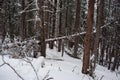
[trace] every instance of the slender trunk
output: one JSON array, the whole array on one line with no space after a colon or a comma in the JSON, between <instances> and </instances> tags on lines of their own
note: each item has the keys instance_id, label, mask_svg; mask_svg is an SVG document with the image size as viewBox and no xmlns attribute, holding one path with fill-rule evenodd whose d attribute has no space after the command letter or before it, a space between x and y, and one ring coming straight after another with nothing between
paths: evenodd
<instances>
[{"instance_id":1,"label":"slender trunk","mask_svg":"<svg viewBox=\"0 0 120 80\"><path fill-rule=\"evenodd\" d=\"M81 0L77 0L77 3L76 14L75 27L74 28L76 33L78 33L80 20L80 12ZM77 57L78 45L78 36L75 37L74 52L73 55L75 57Z\"/></svg>"},{"instance_id":2,"label":"slender trunk","mask_svg":"<svg viewBox=\"0 0 120 80\"><path fill-rule=\"evenodd\" d=\"M95 67L98 53L99 45L99 41L101 30L101 28L100 27L104 25L104 17L102 16L104 16L103 12L104 8L104 0L100 0L97 7L97 13L98 11L97 18L97 23L96 27L97 25L96 30L96 34L94 46L93 53L95 56L94 63L94 67L93 65L95 71Z\"/></svg>"},{"instance_id":3,"label":"slender trunk","mask_svg":"<svg viewBox=\"0 0 120 80\"><path fill-rule=\"evenodd\" d=\"M118 57L118 49L114 50L114 60L112 68L113 71L115 71L116 65L117 67Z\"/></svg>"},{"instance_id":4,"label":"slender trunk","mask_svg":"<svg viewBox=\"0 0 120 80\"><path fill-rule=\"evenodd\" d=\"M108 70L111 69L111 65L112 57L112 50L113 52L112 45L109 50L109 56L108 60L109 58L108 63Z\"/></svg>"},{"instance_id":5,"label":"slender trunk","mask_svg":"<svg viewBox=\"0 0 120 80\"><path fill-rule=\"evenodd\" d=\"M45 36L47 40L48 37L48 31L49 19L49 12L48 12L50 4L49 1L45 0L47 1L44 1L45 6L47 6L44 11L45 21L44 20L45 32Z\"/></svg>"},{"instance_id":6,"label":"slender trunk","mask_svg":"<svg viewBox=\"0 0 120 80\"><path fill-rule=\"evenodd\" d=\"M25 29L26 25L25 20L26 15L24 11L21 16L21 35L22 39L24 39L26 34L26 27ZM26 9L25 8L25 0L22 0L22 10Z\"/></svg>"},{"instance_id":7,"label":"slender trunk","mask_svg":"<svg viewBox=\"0 0 120 80\"><path fill-rule=\"evenodd\" d=\"M59 19L59 37L63 36L62 35L62 11L61 10L59 15L60 16ZM62 44L62 40L59 40L58 45L58 52L62 51L61 50ZM62 0L60 0L60 10L62 9Z\"/></svg>"},{"instance_id":8,"label":"slender trunk","mask_svg":"<svg viewBox=\"0 0 120 80\"><path fill-rule=\"evenodd\" d=\"M39 0L39 5L40 11L39 12L39 16L41 20L40 21L40 44L41 52L41 56L47 57L46 56L46 49L45 36L45 32L44 19L45 18L43 8L42 8L44 3L43 0Z\"/></svg>"},{"instance_id":9,"label":"slender trunk","mask_svg":"<svg viewBox=\"0 0 120 80\"><path fill-rule=\"evenodd\" d=\"M56 20L56 16L57 4L57 0L55 0L54 3L54 8L53 21L52 32L53 33L51 34L53 39L55 36L55 28ZM53 49L54 45L54 41L51 41L50 44L50 48Z\"/></svg>"}]
</instances>

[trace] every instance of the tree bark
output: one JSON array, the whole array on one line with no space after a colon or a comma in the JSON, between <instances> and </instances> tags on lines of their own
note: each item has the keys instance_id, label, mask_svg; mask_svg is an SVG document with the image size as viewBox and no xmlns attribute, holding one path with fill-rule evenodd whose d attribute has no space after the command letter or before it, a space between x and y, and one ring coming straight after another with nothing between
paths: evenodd
<instances>
[{"instance_id":1,"label":"tree bark","mask_svg":"<svg viewBox=\"0 0 120 80\"><path fill-rule=\"evenodd\" d=\"M49 14L48 10L51 8L49 8L50 4L49 1L45 0L44 3L44 4L46 7L44 11L44 17L45 15L44 19L45 18L44 22L45 24L44 23L45 29L45 36L47 40L48 38L48 31L49 19Z\"/></svg>"},{"instance_id":2,"label":"tree bark","mask_svg":"<svg viewBox=\"0 0 120 80\"><path fill-rule=\"evenodd\" d=\"M62 35L62 10L61 12L60 10L59 19L59 37L63 36ZM62 51L61 50L62 44L62 40L59 40L58 43L58 52ZM59 5L61 11L62 8L62 0L60 0L60 5Z\"/></svg>"},{"instance_id":3,"label":"tree bark","mask_svg":"<svg viewBox=\"0 0 120 80\"><path fill-rule=\"evenodd\" d=\"M51 37L54 38L55 36L55 28L56 20L56 16L57 4L57 0L55 0L54 3L54 8L53 21L52 32ZM54 45L54 41L51 41L50 44L50 49L53 49Z\"/></svg>"},{"instance_id":4,"label":"tree bark","mask_svg":"<svg viewBox=\"0 0 120 80\"><path fill-rule=\"evenodd\" d=\"M24 39L26 34L26 26L25 19L26 21L25 16L26 18L26 13L24 11L21 15L21 35L22 39ZM25 0L22 0L22 10L26 9L25 8Z\"/></svg>"},{"instance_id":5,"label":"tree bark","mask_svg":"<svg viewBox=\"0 0 120 80\"><path fill-rule=\"evenodd\" d=\"M77 3L76 14L75 27L74 26L75 32L76 33L80 32L78 31L79 29L80 17L80 12L81 0L77 0ZM77 57L78 45L78 36L75 36L75 38L74 51L73 56L76 57Z\"/></svg>"},{"instance_id":6,"label":"tree bark","mask_svg":"<svg viewBox=\"0 0 120 80\"><path fill-rule=\"evenodd\" d=\"M91 38L92 34L93 22L94 10L94 6L95 0L89 0L88 12L87 19L87 23L86 28L87 26L86 32L84 46L84 51L83 60L82 73L84 74L88 74L89 65L90 55L90 50Z\"/></svg>"},{"instance_id":7,"label":"tree bark","mask_svg":"<svg viewBox=\"0 0 120 80\"><path fill-rule=\"evenodd\" d=\"M41 56L47 57L46 56L46 49L45 36L45 32L44 19L45 18L43 8L42 8L44 3L43 0L39 0L39 10L40 8L39 13L39 18L41 19L40 22L40 38L39 36L40 40L40 45L39 43L41 50Z\"/></svg>"},{"instance_id":8,"label":"tree bark","mask_svg":"<svg viewBox=\"0 0 120 80\"><path fill-rule=\"evenodd\" d=\"M103 14L104 8L104 0L99 0L99 2L97 8L97 22L96 27L97 25L96 29L96 33L94 46L93 53L95 56L94 62L94 66L93 66L95 70L95 66L98 55L99 43L100 36L101 30L101 28L100 27L104 25L104 12Z\"/></svg>"}]
</instances>

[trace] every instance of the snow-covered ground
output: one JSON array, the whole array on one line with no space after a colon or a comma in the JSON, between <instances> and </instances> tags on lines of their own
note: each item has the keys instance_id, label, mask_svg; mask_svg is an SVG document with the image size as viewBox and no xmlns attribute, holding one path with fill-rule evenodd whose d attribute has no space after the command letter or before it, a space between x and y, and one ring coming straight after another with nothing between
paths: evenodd
<instances>
[{"instance_id":1,"label":"snow-covered ground","mask_svg":"<svg viewBox=\"0 0 120 80\"><path fill-rule=\"evenodd\" d=\"M57 49L51 50L47 48L47 58L45 59L42 57L40 57L36 59L29 58L23 59L14 59L8 56L4 56L4 58L5 62L10 64L21 77L25 80L57 80L120 80L120 70L115 72L110 72L112 71L107 70L107 68L97 65L97 67L95 73L95 79L92 79L90 76L82 74L81 72L82 66L82 60L80 60L72 58L65 54L63 55L65 56L61 57L61 53L56 50ZM0 69L0 80L21 80L14 71L14 70L10 68L10 66L6 65L1 66ZM0 66L3 63L2 56L0 56ZM38 79L37 77L38 75Z\"/></svg>"}]
</instances>

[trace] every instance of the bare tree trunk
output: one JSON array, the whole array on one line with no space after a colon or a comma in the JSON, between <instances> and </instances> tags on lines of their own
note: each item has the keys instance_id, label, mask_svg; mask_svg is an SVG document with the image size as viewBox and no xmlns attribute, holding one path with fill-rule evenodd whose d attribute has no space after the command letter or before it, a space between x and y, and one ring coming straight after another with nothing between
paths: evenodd
<instances>
[{"instance_id":1,"label":"bare tree trunk","mask_svg":"<svg viewBox=\"0 0 120 80\"><path fill-rule=\"evenodd\" d=\"M103 65L104 59L102 58L104 58L105 46L105 40L104 39L102 40L101 49L100 60L100 64Z\"/></svg>"},{"instance_id":2,"label":"bare tree trunk","mask_svg":"<svg viewBox=\"0 0 120 80\"><path fill-rule=\"evenodd\" d=\"M94 6L95 0L89 0L88 13L87 19L87 23L86 28L87 26L85 38L84 51L83 60L82 73L84 74L88 74L89 65L90 55L90 50L91 38L92 34L93 22L94 10Z\"/></svg>"},{"instance_id":3,"label":"bare tree trunk","mask_svg":"<svg viewBox=\"0 0 120 80\"><path fill-rule=\"evenodd\" d=\"M108 71L111 67L111 63L112 55L110 54L112 54L111 50L112 50L110 46L109 52L108 55L109 53L108 60Z\"/></svg>"},{"instance_id":4,"label":"bare tree trunk","mask_svg":"<svg viewBox=\"0 0 120 80\"><path fill-rule=\"evenodd\" d=\"M63 33L63 35L65 35L67 31L68 27L68 6L66 7L65 16L65 29ZM69 43L67 40L66 40L68 44L67 46L69 49L69 45L68 47ZM66 5L68 5L68 2L66 0ZM65 4L64 3L64 5L65 5Z\"/></svg>"},{"instance_id":5,"label":"bare tree trunk","mask_svg":"<svg viewBox=\"0 0 120 80\"><path fill-rule=\"evenodd\" d=\"M45 36L45 32L44 19L45 18L43 8L42 9L44 2L43 0L39 0L39 5L40 11L39 12L39 16L41 20L40 21L40 44L41 52L41 56L47 57L46 56L46 49Z\"/></svg>"},{"instance_id":6,"label":"bare tree trunk","mask_svg":"<svg viewBox=\"0 0 120 80\"><path fill-rule=\"evenodd\" d=\"M24 39L26 34L26 26L25 19L26 15L24 11L21 15L21 35L22 39ZM25 0L22 0L22 10L26 9L25 8Z\"/></svg>"},{"instance_id":7,"label":"bare tree trunk","mask_svg":"<svg viewBox=\"0 0 120 80\"><path fill-rule=\"evenodd\" d=\"M95 67L96 63L98 56L97 58L98 54L99 46L99 41L101 30L101 28L100 27L104 25L104 13L103 15L104 7L104 0L99 0L99 2L97 8L98 13L97 16L97 23L96 27L97 25L96 29L96 33L94 46L93 53L95 56L94 62L94 66L93 67L95 71Z\"/></svg>"},{"instance_id":8,"label":"bare tree trunk","mask_svg":"<svg viewBox=\"0 0 120 80\"><path fill-rule=\"evenodd\" d=\"M77 3L76 14L75 27L74 28L76 33L80 32L79 31L79 27L80 19L80 12L81 0L77 0ZM75 37L74 52L73 55L75 57L77 57L78 45L78 36Z\"/></svg>"},{"instance_id":9,"label":"bare tree trunk","mask_svg":"<svg viewBox=\"0 0 120 80\"><path fill-rule=\"evenodd\" d=\"M46 5L44 12L45 19L44 23L45 29L45 36L47 40L48 37L48 31L49 19L49 12L48 12L50 4L49 1L45 0L44 3L45 7Z\"/></svg>"},{"instance_id":10,"label":"bare tree trunk","mask_svg":"<svg viewBox=\"0 0 120 80\"><path fill-rule=\"evenodd\" d=\"M52 20L53 18L52 13L49 13L49 30L48 28L49 33L48 31L49 35L48 33L49 38L52 38L52 25L53 21ZM50 5L49 7L50 11L52 11L52 7L54 6ZM51 48L51 42L49 42L49 48ZM53 2L53 0L50 1Z\"/></svg>"},{"instance_id":11,"label":"bare tree trunk","mask_svg":"<svg viewBox=\"0 0 120 80\"><path fill-rule=\"evenodd\" d=\"M59 16L59 37L63 36L62 35L62 12L61 10ZM61 50L62 44L62 40L59 40L58 45L58 52L62 51ZM59 7L60 5L60 10L62 9L62 0L60 0L60 4Z\"/></svg>"},{"instance_id":12,"label":"bare tree trunk","mask_svg":"<svg viewBox=\"0 0 120 80\"><path fill-rule=\"evenodd\" d=\"M117 50L114 50L114 60L112 68L113 71L115 71L116 65L117 67L118 57L118 49L114 48Z\"/></svg>"},{"instance_id":13,"label":"bare tree trunk","mask_svg":"<svg viewBox=\"0 0 120 80\"><path fill-rule=\"evenodd\" d=\"M55 28L56 20L56 16L57 4L57 0L55 0L54 3L54 9L53 20L52 33L51 35L53 35L50 37L54 38L55 36ZM51 41L50 44L50 48L53 49L54 43L54 41Z\"/></svg>"},{"instance_id":14,"label":"bare tree trunk","mask_svg":"<svg viewBox=\"0 0 120 80\"><path fill-rule=\"evenodd\" d=\"M6 24L0 26L0 36L2 40L2 44L4 42L5 38L6 31L5 30L5 25Z\"/></svg>"}]
</instances>

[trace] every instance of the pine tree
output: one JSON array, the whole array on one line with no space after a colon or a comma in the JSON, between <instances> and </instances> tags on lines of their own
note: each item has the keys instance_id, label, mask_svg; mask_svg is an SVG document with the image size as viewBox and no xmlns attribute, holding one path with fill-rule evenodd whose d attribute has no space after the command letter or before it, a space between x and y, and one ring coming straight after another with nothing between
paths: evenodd
<instances>
[{"instance_id":1,"label":"pine tree","mask_svg":"<svg viewBox=\"0 0 120 80\"><path fill-rule=\"evenodd\" d=\"M57 4L57 0L55 0L54 2L54 6L53 9L54 7L53 12L53 23L52 28L51 37L54 38L55 37L55 33L56 21L56 16ZM49 48L50 46L50 49L53 49L54 45L54 41L51 41L50 44Z\"/></svg>"},{"instance_id":2,"label":"pine tree","mask_svg":"<svg viewBox=\"0 0 120 80\"><path fill-rule=\"evenodd\" d=\"M77 0L77 4L76 13L75 25L74 30L75 28L75 33L78 33L79 31L78 32L79 28L80 16L80 12L81 0ZM76 35L75 39L74 50L73 56L76 57L77 57L78 45L78 37Z\"/></svg>"},{"instance_id":3,"label":"pine tree","mask_svg":"<svg viewBox=\"0 0 120 80\"><path fill-rule=\"evenodd\" d=\"M25 22L26 18L25 20L26 16L26 13L24 11L21 15L21 35L22 39L25 39L26 35L25 37L26 33L26 22L25 24L26 20ZM25 8L25 0L23 0L21 1L22 9L23 11Z\"/></svg>"},{"instance_id":4,"label":"pine tree","mask_svg":"<svg viewBox=\"0 0 120 80\"><path fill-rule=\"evenodd\" d=\"M59 16L59 37L63 36L62 35L62 11L61 11L60 11ZM61 50L62 44L62 40L59 40L58 45L58 52L62 51ZM60 0L59 6L60 8L60 10L62 9L62 0Z\"/></svg>"},{"instance_id":5,"label":"pine tree","mask_svg":"<svg viewBox=\"0 0 120 80\"><path fill-rule=\"evenodd\" d=\"M93 22L94 10L94 6L95 0L89 0L89 2L88 6L89 4L88 9L87 22L86 28L87 26L86 31L85 39L84 46L84 51L83 60L82 73L84 74L88 74L89 64L90 60L89 62L90 58L90 50L91 38L92 34Z\"/></svg>"}]
</instances>

